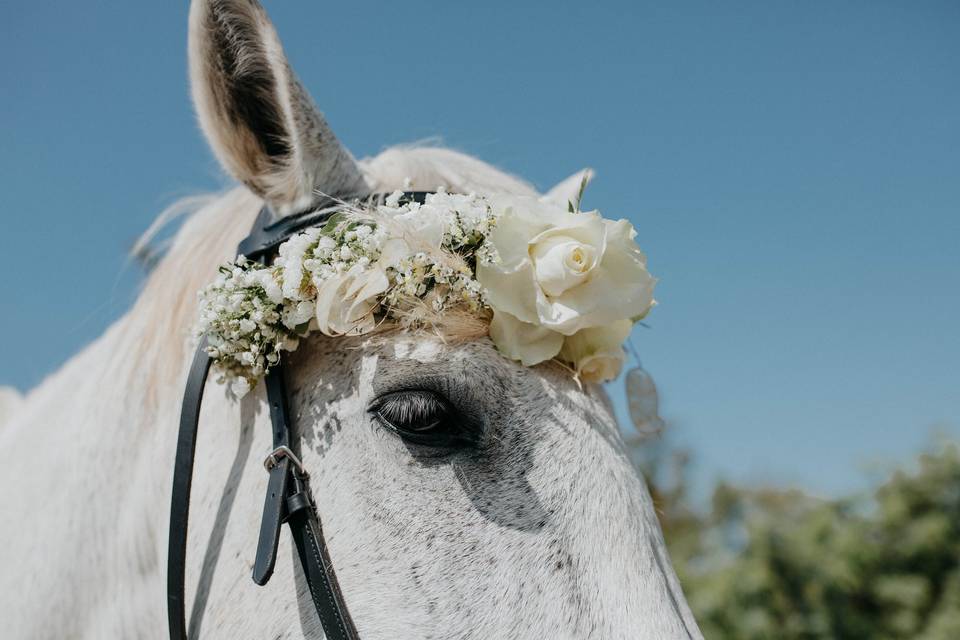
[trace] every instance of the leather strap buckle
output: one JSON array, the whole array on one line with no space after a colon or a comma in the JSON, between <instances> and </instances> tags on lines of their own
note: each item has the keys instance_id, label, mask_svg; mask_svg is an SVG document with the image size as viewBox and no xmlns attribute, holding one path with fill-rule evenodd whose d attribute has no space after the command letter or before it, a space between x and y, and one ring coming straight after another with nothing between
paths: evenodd
<instances>
[{"instance_id":1,"label":"leather strap buckle","mask_svg":"<svg viewBox=\"0 0 960 640\"><path fill-rule=\"evenodd\" d=\"M302 478L308 478L309 474L298 457L293 452L289 447L282 445L277 447L267 455L264 461L264 466L267 471L271 471L280 461L283 458L290 460Z\"/></svg>"}]
</instances>

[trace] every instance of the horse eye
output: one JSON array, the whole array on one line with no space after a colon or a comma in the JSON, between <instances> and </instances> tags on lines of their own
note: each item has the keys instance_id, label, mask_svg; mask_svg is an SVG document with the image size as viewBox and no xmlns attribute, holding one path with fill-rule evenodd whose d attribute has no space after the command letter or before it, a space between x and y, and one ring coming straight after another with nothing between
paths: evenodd
<instances>
[{"instance_id":1,"label":"horse eye","mask_svg":"<svg viewBox=\"0 0 960 640\"><path fill-rule=\"evenodd\" d=\"M392 392L382 395L373 402L368 410L381 425L407 441L418 444L439 447L458 447L475 445L477 440L476 430L447 399L432 391L419 389Z\"/></svg>"}]
</instances>

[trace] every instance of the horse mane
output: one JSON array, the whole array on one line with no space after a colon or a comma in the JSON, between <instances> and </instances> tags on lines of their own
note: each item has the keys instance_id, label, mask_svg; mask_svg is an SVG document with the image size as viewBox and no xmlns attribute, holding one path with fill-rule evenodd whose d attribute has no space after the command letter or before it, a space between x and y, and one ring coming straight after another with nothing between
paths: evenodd
<instances>
[{"instance_id":1,"label":"horse mane","mask_svg":"<svg viewBox=\"0 0 960 640\"><path fill-rule=\"evenodd\" d=\"M155 399L166 388L171 388L174 395L179 395L184 366L196 341L190 338L196 312L197 292L215 276L218 265L234 260L236 246L248 232L263 204L262 200L244 187L237 187L217 196L196 196L179 201L162 213L135 246L134 252L144 254L161 227L175 216L186 215L185 221L150 274L142 292L124 321L126 334L132 343L123 352L134 359L141 369L152 372L148 398ZM466 154L440 147L400 146L386 149L375 157L362 159L357 163L374 192L388 192L399 189L432 190L442 187L451 192L493 194L537 195L536 190L526 182Z\"/></svg>"}]
</instances>

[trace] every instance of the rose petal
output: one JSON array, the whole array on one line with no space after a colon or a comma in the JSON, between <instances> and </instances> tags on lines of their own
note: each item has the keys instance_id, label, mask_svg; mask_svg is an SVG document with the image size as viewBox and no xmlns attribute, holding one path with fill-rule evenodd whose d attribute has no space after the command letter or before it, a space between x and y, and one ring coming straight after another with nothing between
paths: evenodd
<instances>
[{"instance_id":1,"label":"rose petal","mask_svg":"<svg viewBox=\"0 0 960 640\"><path fill-rule=\"evenodd\" d=\"M574 363L587 356L601 351L620 350L631 332L633 324L631 320L625 319L610 324L606 326L583 329L572 335L565 338L563 347L560 353L561 359Z\"/></svg>"},{"instance_id":2,"label":"rose petal","mask_svg":"<svg viewBox=\"0 0 960 640\"><path fill-rule=\"evenodd\" d=\"M505 268L514 268L523 262L529 260L529 240L550 227L545 221L529 216L525 216L517 210L515 204L511 204L509 208L498 214L497 224L489 236L490 241L497 250L501 265Z\"/></svg>"},{"instance_id":3,"label":"rose petal","mask_svg":"<svg viewBox=\"0 0 960 640\"><path fill-rule=\"evenodd\" d=\"M487 292L487 302L493 309L508 313L525 322L538 322L538 299L545 297L536 282L533 264L527 259L509 268L499 264L489 264L481 263L477 265L477 279Z\"/></svg>"},{"instance_id":4,"label":"rose petal","mask_svg":"<svg viewBox=\"0 0 960 640\"><path fill-rule=\"evenodd\" d=\"M315 280L315 285L317 290L316 309L317 329L326 335L331 336L337 335L333 328L333 324L332 317L334 313L333 305L337 297L337 292L341 284L341 277L336 276L320 280Z\"/></svg>"},{"instance_id":5,"label":"rose petal","mask_svg":"<svg viewBox=\"0 0 960 640\"><path fill-rule=\"evenodd\" d=\"M381 249L380 257L377 262L384 270L388 267L394 266L402 259L410 255L411 251L408 244L404 240L397 238L391 238L384 243Z\"/></svg>"},{"instance_id":6,"label":"rose petal","mask_svg":"<svg viewBox=\"0 0 960 640\"><path fill-rule=\"evenodd\" d=\"M550 359L557 355L563 344L563 336L539 326L523 322L507 313L496 311L490 326L490 336L499 351L510 359L518 360L525 366L531 366Z\"/></svg>"}]
</instances>

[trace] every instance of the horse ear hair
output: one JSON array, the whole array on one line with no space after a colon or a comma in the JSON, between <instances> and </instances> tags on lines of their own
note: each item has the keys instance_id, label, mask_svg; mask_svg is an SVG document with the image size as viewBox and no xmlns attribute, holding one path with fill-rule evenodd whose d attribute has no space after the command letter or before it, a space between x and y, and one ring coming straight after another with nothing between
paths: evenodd
<instances>
[{"instance_id":1,"label":"horse ear hair","mask_svg":"<svg viewBox=\"0 0 960 640\"><path fill-rule=\"evenodd\" d=\"M280 216L308 208L321 193L337 197L368 193L368 188L352 156L337 140L319 111L290 68L275 30L261 5L255 0L192 0L189 22L189 52L192 93L200 124L215 154L226 170L269 203Z\"/></svg>"},{"instance_id":2,"label":"horse ear hair","mask_svg":"<svg viewBox=\"0 0 960 640\"><path fill-rule=\"evenodd\" d=\"M577 206L583 190L594 177L595 173L590 167L577 172L558 183L543 195L540 199L567 207L569 203Z\"/></svg>"}]
</instances>

